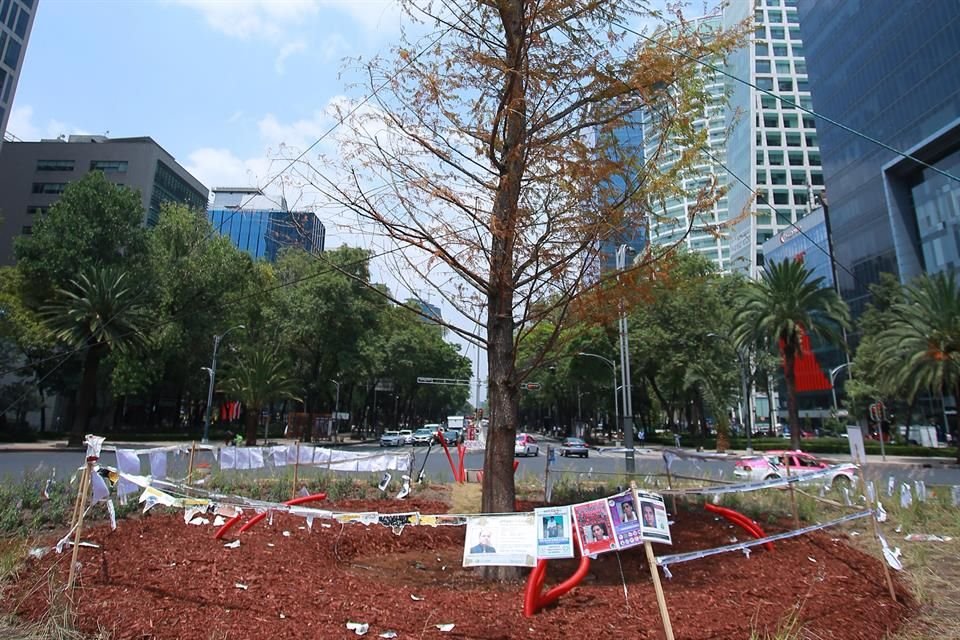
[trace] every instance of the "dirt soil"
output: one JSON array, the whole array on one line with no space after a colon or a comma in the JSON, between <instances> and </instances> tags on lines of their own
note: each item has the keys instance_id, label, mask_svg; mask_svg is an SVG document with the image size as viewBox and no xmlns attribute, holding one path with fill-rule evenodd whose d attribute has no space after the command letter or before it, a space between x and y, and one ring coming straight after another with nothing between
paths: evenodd
<instances>
[{"instance_id":1,"label":"dirt soil","mask_svg":"<svg viewBox=\"0 0 960 640\"><path fill-rule=\"evenodd\" d=\"M522 616L523 583L485 583L478 570L462 568L464 527L405 527L399 535L380 525L314 523L310 532L303 519L277 515L242 534L215 541L213 526L185 525L182 514L158 512L120 522L116 531L97 523L82 535L101 548L80 548L82 568L76 597L79 627L90 632L107 629L115 640L350 638L347 621L368 623L370 639L392 630L401 638L541 639L664 638L653 587L642 547L593 559L587 579L553 606L529 619ZM798 615L810 637L838 640L878 640L898 627L911 612L911 605L890 603L879 561L848 546L843 532L829 531L777 543L774 552L730 553L671 566L672 579L663 580L666 601L677 639L748 639L752 632L773 632L801 602ZM65 584L69 553L33 560L3 595L1 608L36 620L47 608L49 575L59 573ZM658 556L719 546L745 535L706 512L681 510L673 527L674 546L654 545ZM347 501L326 505L334 510L446 513L445 502L412 500L403 502ZM545 589L574 573L578 560L551 561ZM452 622L453 630L443 633L435 625ZM905 588L898 584L901 602L909 600ZM223 544L240 539L240 548L226 548Z\"/></svg>"}]
</instances>

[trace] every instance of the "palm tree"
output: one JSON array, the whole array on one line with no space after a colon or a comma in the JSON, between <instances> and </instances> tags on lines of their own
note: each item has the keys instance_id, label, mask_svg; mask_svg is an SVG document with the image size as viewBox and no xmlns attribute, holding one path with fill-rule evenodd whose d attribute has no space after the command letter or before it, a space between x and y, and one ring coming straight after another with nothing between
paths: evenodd
<instances>
[{"instance_id":1,"label":"palm tree","mask_svg":"<svg viewBox=\"0 0 960 640\"><path fill-rule=\"evenodd\" d=\"M222 387L224 391L238 398L245 406L245 442L247 446L255 446L257 437L257 418L264 407L274 400L288 399L300 401L294 394L303 388L299 382L289 376L290 366L277 350L261 344L257 346L249 353L239 358L233 368L232 375L224 381Z\"/></svg>"},{"instance_id":2,"label":"palm tree","mask_svg":"<svg viewBox=\"0 0 960 640\"><path fill-rule=\"evenodd\" d=\"M53 302L41 309L41 318L57 339L78 350L82 350L84 361L81 381L77 394L77 406L69 439L70 445L80 445L87 428L97 389L97 374L101 360L113 350L120 352L135 352L146 346L147 340L142 330L147 318L145 310L140 301L140 295L126 273L112 267L96 267L70 281L68 287L56 290Z\"/></svg>"},{"instance_id":3,"label":"palm tree","mask_svg":"<svg viewBox=\"0 0 960 640\"><path fill-rule=\"evenodd\" d=\"M920 390L925 389L942 393L955 392L955 397L960 398L960 294L953 274L940 273L932 276L923 275L905 290L905 299L893 305L890 323L876 336L881 362L896 363L885 378L896 386L905 390L908 400L912 402Z\"/></svg>"},{"instance_id":4,"label":"palm tree","mask_svg":"<svg viewBox=\"0 0 960 640\"><path fill-rule=\"evenodd\" d=\"M771 340L777 341L783 355L792 447L800 448L800 433L795 374L795 361L802 353L802 340L804 332L822 337L828 341L837 344L842 344L841 328L849 327L849 310L834 289L823 286L823 277L813 278L812 273L802 262L791 260L767 264L760 280L747 283L740 303L734 313L734 340L739 346L767 343Z\"/></svg>"}]
</instances>

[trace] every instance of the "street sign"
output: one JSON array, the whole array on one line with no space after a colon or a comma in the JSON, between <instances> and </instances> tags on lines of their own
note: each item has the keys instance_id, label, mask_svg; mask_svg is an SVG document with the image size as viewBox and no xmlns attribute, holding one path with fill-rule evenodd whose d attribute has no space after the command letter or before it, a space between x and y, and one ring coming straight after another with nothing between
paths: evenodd
<instances>
[{"instance_id":1,"label":"street sign","mask_svg":"<svg viewBox=\"0 0 960 640\"><path fill-rule=\"evenodd\" d=\"M422 377L418 377L416 381L420 384L454 385L466 386L470 386L471 381L467 379L452 379L442 378Z\"/></svg>"},{"instance_id":2,"label":"street sign","mask_svg":"<svg viewBox=\"0 0 960 640\"><path fill-rule=\"evenodd\" d=\"M350 418L350 413L348 412L335 412L333 415L334 419L339 420L349 420Z\"/></svg>"},{"instance_id":3,"label":"street sign","mask_svg":"<svg viewBox=\"0 0 960 640\"><path fill-rule=\"evenodd\" d=\"M523 388L529 391L533 391L541 389L541 383L533 382L528 382L523 384L522 388Z\"/></svg>"},{"instance_id":4,"label":"street sign","mask_svg":"<svg viewBox=\"0 0 960 640\"><path fill-rule=\"evenodd\" d=\"M381 380L376 383L375 390L379 392L392 392L394 388L394 384L392 380Z\"/></svg>"}]
</instances>

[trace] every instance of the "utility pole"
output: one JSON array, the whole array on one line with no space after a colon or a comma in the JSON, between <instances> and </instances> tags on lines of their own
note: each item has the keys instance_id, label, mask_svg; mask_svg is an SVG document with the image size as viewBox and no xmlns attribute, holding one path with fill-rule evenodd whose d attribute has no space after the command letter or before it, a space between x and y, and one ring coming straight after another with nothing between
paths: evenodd
<instances>
[{"instance_id":1,"label":"utility pole","mask_svg":"<svg viewBox=\"0 0 960 640\"><path fill-rule=\"evenodd\" d=\"M633 420L629 347L628 322L622 294L619 303L620 308L619 319L620 354L623 391L623 423L624 445L626 452L626 472L632 475L635 471L635 456L633 438ZM627 244L621 244L618 248L616 254L616 265L619 281L620 273L625 269L626 255L629 248Z\"/></svg>"}]
</instances>

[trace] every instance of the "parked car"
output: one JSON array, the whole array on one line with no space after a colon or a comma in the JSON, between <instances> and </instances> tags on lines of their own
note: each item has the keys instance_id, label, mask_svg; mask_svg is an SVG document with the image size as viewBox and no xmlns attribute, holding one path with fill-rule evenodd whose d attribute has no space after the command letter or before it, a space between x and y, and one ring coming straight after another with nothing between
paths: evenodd
<instances>
[{"instance_id":1,"label":"parked car","mask_svg":"<svg viewBox=\"0 0 960 640\"><path fill-rule=\"evenodd\" d=\"M539 456L539 445L534 437L525 433L521 433L516 435L515 448L515 456Z\"/></svg>"},{"instance_id":2,"label":"parked car","mask_svg":"<svg viewBox=\"0 0 960 640\"><path fill-rule=\"evenodd\" d=\"M408 429L404 429L399 431L402 441L402 445L413 445L413 431Z\"/></svg>"},{"instance_id":3,"label":"parked car","mask_svg":"<svg viewBox=\"0 0 960 640\"><path fill-rule=\"evenodd\" d=\"M786 465L789 465L789 475L800 475L823 469L835 465L828 461L800 451L770 451L760 455L745 457L735 461L734 476L747 481L765 480L786 477ZM846 463L838 466L834 472L825 481L836 487L849 486L853 483L857 468L852 463Z\"/></svg>"},{"instance_id":4,"label":"parked car","mask_svg":"<svg viewBox=\"0 0 960 640\"><path fill-rule=\"evenodd\" d=\"M385 431L380 438L380 446L382 447L399 446L404 443L399 431L390 430L392 431Z\"/></svg>"},{"instance_id":5,"label":"parked car","mask_svg":"<svg viewBox=\"0 0 960 640\"><path fill-rule=\"evenodd\" d=\"M413 432L412 437L412 445L429 445L434 443L435 441L436 430L428 427L424 427Z\"/></svg>"},{"instance_id":6,"label":"parked car","mask_svg":"<svg viewBox=\"0 0 960 640\"><path fill-rule=\"evenodd\" d=\"M566 457L577 456L585 458L589 458L589 448L583 439L576 437L567 437L562 441L560 455Z\"/></svg>"}]
</instances>

